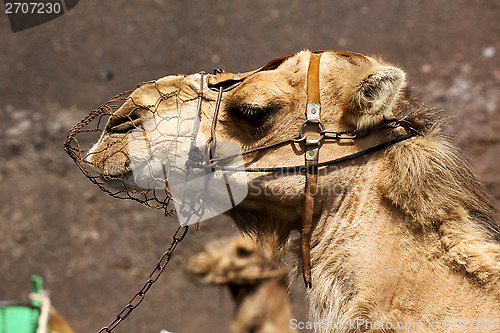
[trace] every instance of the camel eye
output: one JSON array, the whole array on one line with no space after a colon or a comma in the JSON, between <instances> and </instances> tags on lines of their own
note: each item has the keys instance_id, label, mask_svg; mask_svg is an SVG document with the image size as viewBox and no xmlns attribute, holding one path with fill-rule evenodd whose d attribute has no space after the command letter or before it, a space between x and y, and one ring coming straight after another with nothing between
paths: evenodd
<instances>
[{"instance_id":1,"label":"camel eye","mask_svg":"<svg viewBox=\"0 0 500 333\"><path fill-rule=\"evenodd\" d=\"M238 108L232 108L230 111L232 115L236 118L236 120L244 122L249 125L256 128L260 127L266 123L269 119L275 112L275 108L271 107L263 107L256 105L247 104L243 104Z\"/></svg>"},{"instance_id":2,"label":"camel eye","mask_svg":"<svg viewBox=\"0 0 500 333\"><path fill-rule=\"evenodd\" d=\"M243 258L248 257L252 255L252 250L242 247L238 247L236 251L238 257L242 257Z\"/></svg>"}]
</instances>

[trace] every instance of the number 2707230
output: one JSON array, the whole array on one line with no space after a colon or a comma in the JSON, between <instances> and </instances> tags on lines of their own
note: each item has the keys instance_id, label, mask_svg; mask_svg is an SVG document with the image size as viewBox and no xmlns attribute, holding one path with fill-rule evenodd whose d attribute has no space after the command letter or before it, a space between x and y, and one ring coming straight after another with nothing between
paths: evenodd
<instances>
[{"instance_id":1,"label":"number 2707230","mask_svg":"<svg viewBox=\"0 0 500 333\"><path fill-rule=\"evenodd\" d=\"M8 14L57 14L62 11L61 4L58 2L53 3L47 2L49 3L33 2L6 2L5 5L5 12Z\"/></svg>"}]
</instances>

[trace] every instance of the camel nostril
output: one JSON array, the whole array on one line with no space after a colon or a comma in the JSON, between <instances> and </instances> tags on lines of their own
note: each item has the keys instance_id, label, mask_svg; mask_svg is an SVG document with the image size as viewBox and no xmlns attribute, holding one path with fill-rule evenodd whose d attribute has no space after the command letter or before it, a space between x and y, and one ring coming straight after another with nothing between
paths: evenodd
<instances>
[{"instance_id":1,"label":"camel nostril","mask_svg":"<svg viewBox=\"0 0 500 333\"><path fill-rule=\"evenodd\" d=\"M130 118L126 117L118 117L120 118L116 121L117 123L118 124L108 125L106 129L108 132L117 133L126 133L130 131L139 127L141 123L142 122L140 118L132 120Z\"/></svg>"},{"instance_id":2,"label":"camel nostril","mask_svg":"<svg viewBox=\"0 0 500 333\"><path fill-rule=\"evenodd\" d=\"M126 133L137 128L139 128L143 121L143 116L145 110L136 108L127 114L112 114L107 123L106 128L106 132L117 133Z\"/></svg>"}]
</instances>

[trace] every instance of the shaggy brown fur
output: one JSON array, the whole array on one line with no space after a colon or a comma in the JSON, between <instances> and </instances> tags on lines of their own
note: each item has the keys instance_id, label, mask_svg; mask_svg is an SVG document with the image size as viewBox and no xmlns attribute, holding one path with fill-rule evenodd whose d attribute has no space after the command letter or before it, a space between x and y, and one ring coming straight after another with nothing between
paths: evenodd
<instances>
[{"instance_id":1,"label":"shaggy brown fur","mask_svg":"<svg viewBox=\"0 0 500 333\"><path fill-rule=\"evenodd\" d=\"M498 222L493 219L492 200L472 174L466 161L445 135L437 113L415 103L409 96L403 71L373 58L347 52L339 51L323 53L320 66L321 116L327 130L372 129L388 116L409 121L421 134L382 151L348 162L320 170L313 223L311 254L313 289L308 293L313 321L332 324L317 327L317 332L405 332L413 322L421 332L471 332L471 326L493 332L500 332L500 328L494 325L500 318L500 235ZM223 95L217 130L217 140L234 142L245 149L296 136L306 109L306 76L310 53L306 50L288 59L275 69L256 73ZM299 228L303 210L304 174L247 174L249 193L245 201L229 212L241 229L254 234L263 241L270 239L285 243L291 231ZM354 153L406 133L404 126L391 129L377 130L359 141L323 142L320 151L320 162ZM200 75L171 77L137 89L131 97L139 97L148 105L156 105L155 86L170 92L174 86L186 98L197 98ZM250 167L267 167L304 164L303 146L287 145L245 157ZM108 146L123 150L112 142L126 142L127 133L105 133L93 149L92 162L110 172L127 172L127 151L113 159L100 150ZM216 96L215 91L205 91L201 131L209 134ZM144 116L144 121L161 117L161 112ZM450 320L461 320L462 326L450 324ZM117 113L128 114L130 109L123 107Z\"/></svg>"},{"instance_id":2,"label":"shaggy brown fur","mask_svg":"<svg viewBox=\"0 0 500 333\"><path fill-rule=\"evenodd\" d=\"M259 249L253 241L241 235L236 235L229 239L223 238L207 243L201 251L189 258L185 268L188 273L205 283L216 285L226 285L230 290L236 305L235 312L231 324L231 328L234 333L278 333L293 332L290 328L291 312L290 302L286 290L286 283L285 278L289 271L267 250Z\"/></svg>"}]
</instances>

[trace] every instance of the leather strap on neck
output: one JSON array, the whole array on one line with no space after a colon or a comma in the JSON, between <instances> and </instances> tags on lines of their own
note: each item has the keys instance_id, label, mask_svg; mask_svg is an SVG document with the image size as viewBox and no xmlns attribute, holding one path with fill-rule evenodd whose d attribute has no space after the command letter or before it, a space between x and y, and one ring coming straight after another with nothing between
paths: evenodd
<instances>
[{"instance_id":1,"label":"leather strap on neck","mask_svg":"<svg viewBox=\"0 0 500 333\"><path fill-rule=\"evenodd\" d=\"M314 210L314 195L317 190L317 167L313 167L307 171L306 176L304 207L304 213L302 221L300 242L301 240L302 263L303 277L306 288L312 288L310 253L310 247L312 228L312 222ZM306 160L306 166L310 167L311 165L315 164L315 161L310 160Z\"/></svg>"},{"instance_id":2,"label":"leather strap on neck","mask_svg":"<svg viewBox=\"0 0 500 333\"><path fill-rule=\"evenodd\" d=\"M305 154L305 164L308 168L306 172L305 198L304 201L304 213L301 228L301 240L302 264L303 276L306 287L312 288L310 255L310 245L312 229L312 224L314 209L314 197L317 191L317 174L318 168L313 166L318 163L319 148L320 140L314 140L306 139ZM319 72L321 53L311 53L307 76L307 97L306 122L313 123L320 123L320 114L321 108L319 82Z\"/></svg>"}]
</instances>

